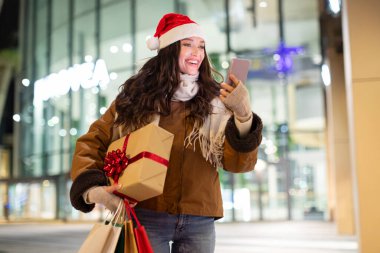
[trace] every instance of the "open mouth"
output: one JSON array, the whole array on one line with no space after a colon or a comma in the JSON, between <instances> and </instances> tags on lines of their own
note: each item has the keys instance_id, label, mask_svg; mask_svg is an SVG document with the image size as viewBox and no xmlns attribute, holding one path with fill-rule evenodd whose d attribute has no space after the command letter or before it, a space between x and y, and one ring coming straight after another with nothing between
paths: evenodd
<instances>
[{"instance_id":1,"label":"open mouth","mask_svg":"<svg viewBox=\"0 0 380 253\"><path fill-rule=\"evenodd\" d=\"M186 61L189 65L196 66L198 66L199 62L195 60L189 60L187 61Z\"/></svg>"}]
</instances>

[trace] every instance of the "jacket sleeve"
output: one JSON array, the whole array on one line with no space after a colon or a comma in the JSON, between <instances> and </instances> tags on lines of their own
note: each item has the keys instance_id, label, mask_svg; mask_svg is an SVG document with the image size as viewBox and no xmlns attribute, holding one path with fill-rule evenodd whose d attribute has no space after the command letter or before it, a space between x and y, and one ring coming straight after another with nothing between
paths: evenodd
<instances>
[{"instance_id":1,"label":"jacket sleeve","mask_svg":"<svg viewBox=\"0 0 380 253\"><path fill-rule=\"evenodd\" d=\"M71 173L71 178L73 181L70 191L70 199L73 207L83 212L89 212L94 208L95 204L86 204L82 196L85 191L94 186L107 185L108 181L103 171L103 161L109 145L112 139L115 114L115 106L114 102L103 115L91 125L87 133L77 139L75 151L73 157Z\"/></svg>"},{"instance_id":2,"label":"jacket sleeve","mask_svg":"<svg viewBox=\"0 0 380 253\"><path fill-rule=\"evenodd\" d=\"M225 132L226 138L224 146L224 150L223 161L224 169L228 171L238 173L243 172L247 172L253 170L255 165L257 161L258 153L258 149L262 139L262 131L263 125L261 120L259 116L253 113L253 118L251 128L248 134L244 138L240 138L238 130L234 122L234 116L231 116L226 126Z\"/></svg>"}]
</instances>

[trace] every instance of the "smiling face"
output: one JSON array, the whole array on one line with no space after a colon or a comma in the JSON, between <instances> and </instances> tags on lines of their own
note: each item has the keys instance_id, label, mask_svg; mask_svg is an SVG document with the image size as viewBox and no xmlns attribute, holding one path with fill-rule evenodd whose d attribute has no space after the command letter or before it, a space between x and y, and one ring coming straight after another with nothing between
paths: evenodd
<instances>
[{"instance_id":1,"label":"smiling face","mask_svg":"<svg viewBox=\"0 0 380 253\"><path fill-rule=\"evenodd\" d=\"M205 43L203 39L199 37L190 37L180 41L181 46L180 50L179 59L179 66L181 73L192 75L198 74L201 64L205 56Z\"/></svg>"}]
</instances>

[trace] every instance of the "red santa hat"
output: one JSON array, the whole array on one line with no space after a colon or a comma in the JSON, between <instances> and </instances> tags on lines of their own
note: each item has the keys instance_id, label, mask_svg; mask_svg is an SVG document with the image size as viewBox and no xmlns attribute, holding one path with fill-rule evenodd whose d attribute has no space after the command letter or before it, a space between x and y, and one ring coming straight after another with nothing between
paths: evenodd
<instances>
[{"instance_id":1,"label":"red santa hat","mask_svg":"<svg viewBox=\"0 0 380 253\"><path fill-rule=\"evenodd\" d=\"M194 37L192 36L199 37L205 39L205 37L199 25L187 16L181 14L173 13L168 13L162 17L157 26L156 31L153 37L148 38L146 42L147 46L150 50L155 50L164 48L169 45L175 42L185 38Z\"/></svg>"}]
</instances>

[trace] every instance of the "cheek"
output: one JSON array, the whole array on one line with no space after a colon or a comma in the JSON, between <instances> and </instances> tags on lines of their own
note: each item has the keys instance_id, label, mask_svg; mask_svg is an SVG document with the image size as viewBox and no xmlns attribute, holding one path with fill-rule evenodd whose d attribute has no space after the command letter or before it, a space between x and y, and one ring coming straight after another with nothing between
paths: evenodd
<instances>
[{"instance_id":1,"label":"cheek","mask_svg":"<svg viewBox=\"0 0 380 253\"><path fill-rule=\"evenodd\" d=\"M182 49L179 55L179 67L181 72L184 72L185 70L185 60L186 60L188 56L188 51L190 50L185 51L187 50Z\"/></svg>"},{"instance_id":2,"label":"cheek","mask_svg":"<svg viewBox=\"0 0 380 253\"><path fill-rule=\"evenodd\" d=\"M183 62L180 61L179 64L179 68L180 72L185 73L185 67L183 63Z\"/></svg>"},{"instance_id":3,"label":"cheek","mask_svg":"<svg viewBox=\"0 0 380 253\"><path fill-rule=\"evenodd\" d=\"M189 50L186 48L182 48L180 52L180 56L179 54L180 59L184 60L189 55L191 54L191 50Z\"/></svg>"},{"instance_id":4,"label":"cheek","mask_svg":"<svg viewBox=\"0 0 380 253\"><path fill-rule=\"evenodd\" d=\"M180 65L184 60L185 58L184 52L183 54L182 50L178 58L179 60Z\"/></svg>"},{"instance_id":5,"label":"cheek","mask_svg":"<svg viewBox=\"0 0 380 253\"><path fill-rule=\"evenodd\" d=\"M202 63L205 57L205 53L203 52L202 51L201 57L201 61Z\"/></svg>"}]
</instances>

